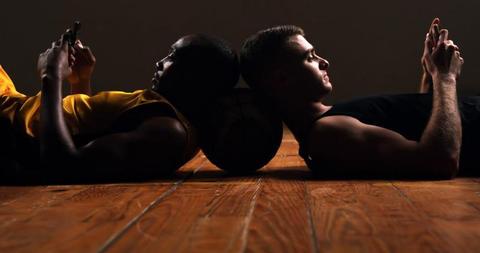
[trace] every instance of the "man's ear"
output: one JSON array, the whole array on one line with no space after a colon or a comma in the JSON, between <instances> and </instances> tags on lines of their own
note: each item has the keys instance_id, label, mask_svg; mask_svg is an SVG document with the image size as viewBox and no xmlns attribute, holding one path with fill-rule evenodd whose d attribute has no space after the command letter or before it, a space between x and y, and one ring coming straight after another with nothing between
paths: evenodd
<instances>
[{"instance_id":1,"label":"man's ear","mask_svg":"<svg viewBox=\"0 0 480 253\"><path fill-rule=\"evenodd\" d=\"M271 82L277 84L275 85L281 86L285 85L288 81L289 77L286 72L279 68L277 68L271 72L271 74L270 78Z\"/></svg>"},{"instance_id":2,"label":"man's ear","mask_svg":"<svg viewBox=\"0 0 480 253\"><path fill-rule=\"evenodd\" d=\"M283 88L287 83L288 76L284 73L281 71L277 69L278 70L271 70L268 74L268 75L263 76L262 81L262 85L263 92L268 98L269 99L273 101L277 101L282 95L284 93Z\"/></svg>"}]
</instances>

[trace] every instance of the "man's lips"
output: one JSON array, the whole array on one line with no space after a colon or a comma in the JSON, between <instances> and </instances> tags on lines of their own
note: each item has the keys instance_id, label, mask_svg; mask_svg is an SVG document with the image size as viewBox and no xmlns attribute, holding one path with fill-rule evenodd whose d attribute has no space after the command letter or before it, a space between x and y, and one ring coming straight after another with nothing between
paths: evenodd
<instances>
[{"instance_id":1,"label":"man's lips","mask_svg":"<svg viewBox=\"0 0 480 253\"><path fill-rule=\"evenodd\" d=\"M329 81L329 77L327 73L326 72L323 76L324 81L327 82Z\"/></svg>"},{"instance_id":2,"label":"man's lips","mask_svg":"<svg viewBox=\"0 0 480 253\"><path fill-rule=\"evenodd\" d=\"M152 82L158 82L160 78L163 73L163 71L158 71L154 73L152 80Z\"/></svg>"},{"instance_id":3,"label":"man's lips","mask_svg":"<svg viewBox=\"0 0 480 253\"><path fill-rule=\"evenodd\" d=\"M163 73L163 71L158 71L154 73L154 77L156 77L158 79Z\"/></svg>"}]
</instances>

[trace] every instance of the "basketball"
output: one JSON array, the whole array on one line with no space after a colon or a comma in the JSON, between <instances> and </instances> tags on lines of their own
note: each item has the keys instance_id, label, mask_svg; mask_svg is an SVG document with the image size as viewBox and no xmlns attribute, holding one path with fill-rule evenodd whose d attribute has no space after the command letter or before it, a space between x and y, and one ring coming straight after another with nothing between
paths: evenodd
<instances>
[{"instance_id":1,"label":"basketball","mask_svg":"<svg viewBox=\"0 0 480 253\"><path fill-rule=\"evenodd\" d=\"M205 122L204 126L200 134L200 144L204 153L209 160L218 167L226 171L237 173L246 173L255 171L261 168L269 162L275 155L282 141L283 129L282 121L276 114L274 109L265 101L255 94L252 90L245 88L238 88L214 101L210 105Z\"/></svg>"}]
</instances>

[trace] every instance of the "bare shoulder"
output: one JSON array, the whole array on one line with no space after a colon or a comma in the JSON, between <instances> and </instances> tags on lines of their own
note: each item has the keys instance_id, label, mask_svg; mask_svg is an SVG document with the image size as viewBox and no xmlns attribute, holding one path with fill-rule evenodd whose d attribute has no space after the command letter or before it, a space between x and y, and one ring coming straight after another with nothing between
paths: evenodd
<instances>
[{"instance_id":1,"label":"bare shoulder","mask_svg":"<svg viewBox=\"0 0 480 253\"><path fill-rule=\"evenodd\" d=\"M322 143L338 144L344 142L352 145L369 146L375 145L376 146L383 146L386 142L390 145L397 144L405 144L409 141L396 132L382 127L364 123L354 117L346 116L329 116L316 121L310 134L310 140L321 140Z\"/></svg>"},{"instance_id":2,"label":"bare shoulder","mask_svg":"<svg viewBox=\"0 0 480 253\"><path fill-rule=\"evenodd\" d=\"M145 149L144 152L148 152L154 149L154 147L169 147L170 150L176 149L180 150L184 149L188 141L188 131L178 119L170 117L152 117L143 122L133 131L124 133L129 140L127 145L140 149Z\"/></svg>"},{"instance_id":3,"label":"bare shoulder","mask_svg":"<svg viewBox=\"0 0 480 253\"><path fill-rule=\"evenodd\" d=\"M137 134L142 133L150 135L153 134L163 134L167 133L179 137L183 136L187 134L187 130L182 123L178 119L170 117L152 117L142 122L139 126L135 131Z\"/></svg>"},{"instance_id":4,"label":"bare shoulder","mask_svg":"<svg viewBox=\"0 0 480 253\"><path fill-rule=\"evenodd\" d=\"M346 168L352 169L362 167L376 168L383 166L397 167L401 164L409 167L417 166L415 156L419 154L417 142L405 138L397 132L381 127L364 123L355 118L347 116L331 116L320 119L316 122L310 134L307 148L310 156L317 159Z\"/></svg>"},{"instance_id":5,"label":"bare shoulder","mask_svg":"<svg viewBox=\"0 0 480 253\"><path fill-rule=\"evenodd\" d=\"M322 118L316 121L313 126L308 137L308 146L307 148L310 155L314 157L326 156L332 158L338 155L338 151L344 148L343 146L350 147L352 142L352 137L354 137L360 123L358 120L352 117L344 116L327 116L329 117Z\"/></svg>"},{"instance_id":6,"label":"bare shoulder","mask_svg":"<svg viewBox=\"0 0 480 253\"><path fill-rule=\"evenodd\" d=\"M364 127L368 126L357 119L349 116L338 115L336 116L330 116L322 118L316 121L312 130L312 134L320 135L327 134L329 137L332 134L338 133L355 132Z\"/></svg>"}]
</instances>

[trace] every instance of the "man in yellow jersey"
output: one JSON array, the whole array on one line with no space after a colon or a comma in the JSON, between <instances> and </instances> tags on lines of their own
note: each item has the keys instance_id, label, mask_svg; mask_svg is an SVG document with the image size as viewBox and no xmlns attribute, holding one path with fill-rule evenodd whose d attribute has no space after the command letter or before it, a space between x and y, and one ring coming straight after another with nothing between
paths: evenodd
<instances>
[{"instance_id":1,"label":"man in yellow jersey","mask_svg":"<svg viewBox=\"0 0 480 253\"><path fill-rule=\"evenodd\" d=\"M41 92L35 96L29 97L17 92L13 83L4 70L0 66L0 111L4 140L11 140L9 132L14 132L10 147L15 147L15 152L8 151L4 156L9 159L1 163L6 166L12 160L24 167L36 167L35 171L49 178L68 179L95 178L143 178L172 172L194 156L198 151L195 130L191 125L201 124L201 111L209 101L231 90L238 80L238 66L236 54L223 40L205 35L191 35L183 37L173 44L169 55L157 63L152 88L130 92L102 92L90 97L90 79L95 63L95 58L90 49L77 40L73 47L68 45L69 33L65 33L59 41L52 43L52 46L39 56L38 69L42 84ZM65 81L69 82L72 94L62 99L62 84ZM4 168L8 172L12 168Z\"/></svg>"}]
</instances>

